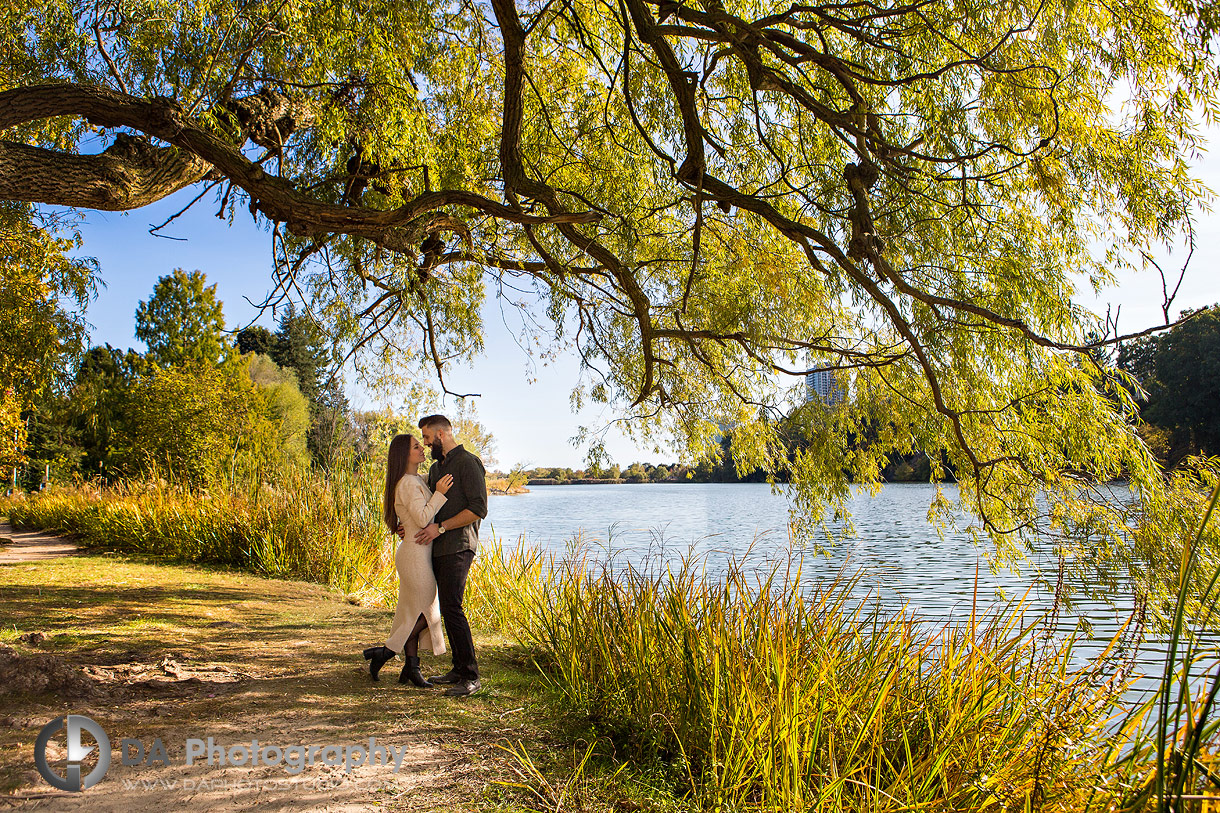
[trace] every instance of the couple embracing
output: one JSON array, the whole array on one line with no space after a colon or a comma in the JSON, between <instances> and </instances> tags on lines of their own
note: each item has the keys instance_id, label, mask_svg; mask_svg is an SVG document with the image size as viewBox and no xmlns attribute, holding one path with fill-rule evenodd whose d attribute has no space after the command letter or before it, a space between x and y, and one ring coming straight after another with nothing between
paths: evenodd
<instances>
[{"instance_id":1,"label":"couple embracing","mask_svg":"<svg viewBox=\"0 0 1220 813\"><path fill-rule=\"evenodd\" d=\"M367 648L363 653L375 682L381 668L401 650L405 661L399 681L428 689L437 684L449 685L445 696L469 696L481 688L471 632L463 607L466 579L477 550L479 522L487 515L487 493L484 467L478 457L454 441L451 422L443 415L430 415L419 420L422 443L410 434L398 434L390 442L384 498L384 519L390 530L401 538L394 558L399 581L399 596L390 634L384 645ZM420 671L419 648L424 646L439 656L447 651L441 629L442 618L452 652L453 669L443 675L425 680ZM426 479L417 473L424 460L424 446L429 448L433 462Z\"/></svg>"}]
</instances>

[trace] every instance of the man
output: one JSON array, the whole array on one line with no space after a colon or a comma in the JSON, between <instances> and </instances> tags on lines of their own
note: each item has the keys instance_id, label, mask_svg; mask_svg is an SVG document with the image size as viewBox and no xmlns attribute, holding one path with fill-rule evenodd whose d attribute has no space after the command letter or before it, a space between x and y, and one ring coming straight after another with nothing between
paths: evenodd
<instances>
[{"instance_id":1,"label":"man","mask_svg":"<svg viewBox=\"0 0 1220 813\"><path fill-rule=\"evenodd\" d=\"M429 679L435 684L453 684L443 693L449 696L469 696L481 688L471 632L463 607L466 579L477 550L479 523L487 514L487 496L485 470L479 458L454 440L450 421L442 414L423 417L419 423L424 445L429 447L434 460L427 478L428 487L434 490L436 483L447 474L452 475L454 482L433 522L419 531L413 539L418 544L432 543L432 562L438 590L440 609L452 652L453 667L447 674Z\"/></svg>"}]
</instances>

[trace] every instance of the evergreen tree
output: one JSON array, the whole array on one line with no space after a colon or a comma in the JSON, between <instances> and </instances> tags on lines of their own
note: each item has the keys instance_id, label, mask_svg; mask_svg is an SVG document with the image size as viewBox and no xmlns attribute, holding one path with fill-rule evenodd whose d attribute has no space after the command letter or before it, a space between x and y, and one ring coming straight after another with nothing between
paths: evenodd
<instances>
[{"instance_id":1,"label":"evergreen tree","mask_svg":"<svg viewBox=\"0 0 1220 813\"><path fill-rule=\"evenodd\" d=\"M193 363L214 366L221 360L227 345L224 339L225 328L221 304L216 296L215 285L206 286L204 274L200 271L187 272L179 268L159 279L149 299L138 304L136 311L136 337L144 341L148 347L147 358L160 367L175 367Z\"/></svg>"},{"instance_id":2,"label":"evergreen tree","mask_svg":"<svg viewBox=\"0 0 1220 813\"><path fill-rule=\"evenodd\" d=\"M341 383L336 379L325 382L319 393L319 399L315 404L308 440L309 448L314 462L324 467L330 467L343 451L354 448L356 440L356 433L351 421L349 404L342 391Z\"/></svg>"},{"instance_id":3,"label":"evergreen tree","mask_svg":"<svg viewBox=\"0 0 1220 813\"><path fill-rule=\"evenodd\" d=\"M279 367L290 370L296 375L299 388L310 404L311 413L315 412L319 401L319 395L325 381L331 355L326 347L324 334L319 325L307 315L297 313L291 303L280 321L270 347L270 356Z\"/></svg>"},{"instance_id":4,"label":"evergreen tree","mask_svg":"<svg viewBox=\"0 0 1220 813\"><path fill-rule=\"evenodd\" d=\"M319 324L307 314L300 314L290 305L280 321L271 346L271 358L279 366L294 373L300 390L309 404L311 423L308 439L309 451L315 463L328 466L342 447L352 445L354 435L349 423L349 406L342 389L342 380L331 372L336 360L325 333Z\"/></svg>"},{"instance_id":5,"label":"evergreen tree","mask_svg":"<svg viewBox=\"0 0 1220 813\"><path fill-rule=\"evenodd\" d=\"M70 397L54 395L31 403L24 414L27 434L26 464L19 478L19 485L28 490L39 489L45 481L63 482L82 472L82 464L85 454L81 431L75 419L77 409Z\"/></svg>"},{"instance_id":6,"label":"evergreen tree","mask_svg":"<svg viewBox=\"0 0 1220 813\"><path fill-rule=\"evenodd\" d=\"M238 332L235 343L238 352L243 355L253 352L263 355L270 356L275 340L272 334L267 328L257 325L253 325Z\"/></svg>"}]
</instances>

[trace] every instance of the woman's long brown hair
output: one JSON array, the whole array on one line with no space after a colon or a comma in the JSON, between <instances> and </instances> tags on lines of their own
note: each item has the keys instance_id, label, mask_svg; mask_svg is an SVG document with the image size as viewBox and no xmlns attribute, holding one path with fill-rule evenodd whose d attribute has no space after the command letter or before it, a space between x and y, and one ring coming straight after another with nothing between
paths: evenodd
<instances>
[{"instance_id":1,"label":"woman's long brown hair","mask_svg":"<svg viewBox=\"0 0 1220 813\"><path fill-rule=\"evenodd\" d=\"M409 434L398 434L391 441L389 445L385 487L383 498L383 518L391 533L396 533L398 524L394 503L394 494L398 482L407 472L409 455L413 436Z\"/></svg>"}]
</instances>

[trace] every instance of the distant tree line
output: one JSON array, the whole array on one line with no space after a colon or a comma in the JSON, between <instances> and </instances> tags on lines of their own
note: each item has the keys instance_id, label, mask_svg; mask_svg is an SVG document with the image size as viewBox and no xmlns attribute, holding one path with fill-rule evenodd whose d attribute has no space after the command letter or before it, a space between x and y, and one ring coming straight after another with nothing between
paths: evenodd
<instances>
[{"instance_id":1,"label":"distant tree line","mask_svg":"<svg viewBox=\"0 0 1220 813\"><path fill-rule=\"evenodd\" d=\"M635 483L753 483L766 482L766 474L760 467L741 474L732 463L732 434L726 433L721 436L719 455L714 459L705 459L693 464L678 463L658 464L635 462L625 466L615 463L604 465L595 464L586 469L575 469L568 467L539 467L520 470L523 476L536 484L566 484L591 481ZM931 459L926 453L915 451L908 454L891 454L882 472L883 479L890 482L928 482L933 479L952 479L952 472L941 457L941 471L935 472ZM804 452L806 445L798 423L823 418L821 405L815 403L798 409L788 417L780 427L790 459ZM872 442L875 430L868 430L853 439L852 444L863 445ZM780 482L787 482L791 475L789 470L783 470L774 478ZM850 453L851 449L844 449L844 456Z\"/></svg>"},{"instance_id":2,"label":"distant tree line","mask_svg":"<svg viewBox=\"0 0 1220 813\"><path fill-rule=\"evenodd\" d=\"M193 486L206 485L226 476L270 479L283 467L328 468L338 462L382 461L391 435L414 430L418 415L351 410L336 369L336 351L317 321L290 306L281 312L274 331L255 324L233 334L226 330L222 304L202 272L176 269L158 280L150 296L135 308L135 336L146 344L145 352L102 345L83 349L83 329L71 320L59 299L64 295L48 287L42 294L43 310L17 323L18 309L12 284L0 283L0 336L13 335L0 359L0 465L17 470L20 487L37 488L49 474L51 480L161 477ZM488 455L495 441L469 409L460 407L453 417L463 441Z\"/></svg>"},{"instance_id":3,"label":"distant tree line","mask_svg":"<svg viewBox=\"0 0 1220 813\"><path fill-rule=\"evenodd\" d=\"M135 336L145 342L146 351L121 350L106 343L81 352L74 368L62 369L54 385L26 404L25 487L35 487L49 470L54 480L77 476L112 479L153 474L203 485L226 472L267 469L285 465L326 464L341 441L348 407L340 384L327 373L333 361L323 334L309 317L289 309L282 314L275 332L250 327L233 339L226 329L221 302L202 272L177 269L159 279L148 299L140 302L135 313Z\"/></svg>"},{"instance_id":4,"label":"distant tree line","mask_svg":"<svg viewBox=\"0 0 1220 813\"><path fill-rule=\"evenodd\" d=\"M731 475L721 463L702 462L693 466L679 463L669 464L656 464L636 462L624 467L618 464L611 464L607 466L592 466L587 469L575 469L568 467L541 467L523 470L530 481L554 481L556 485L591 480L600 480L630 483L693 482L724 482L763 481L761 473L753 477L741 478Z\"/></svg>"}]
</instances>

